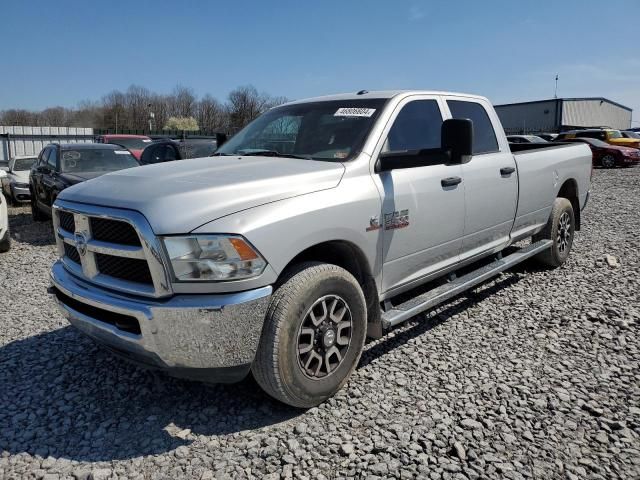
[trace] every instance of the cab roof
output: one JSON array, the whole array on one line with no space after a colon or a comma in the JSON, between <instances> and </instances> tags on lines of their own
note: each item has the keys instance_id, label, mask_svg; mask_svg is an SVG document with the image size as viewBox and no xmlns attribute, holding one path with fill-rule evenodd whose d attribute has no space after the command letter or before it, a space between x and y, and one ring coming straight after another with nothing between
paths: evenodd
<instances>
[{"instance_id":1,"label":"cab roof","mask_svg":"<svg viewBox=\"0 0 640 480\"><path fill-rule=\"evenodd\" d=\"M297 100L284 104L287 105L312 102L331 101L369 99L390 99L399 96L417 95L458 96L480 99L487 99L484 97L477 95L462 93L440 91L424 90L392 90L370 91L362 90L359 92L345 93L339 94L315 97Z\"/></svg>"}]
</instances>

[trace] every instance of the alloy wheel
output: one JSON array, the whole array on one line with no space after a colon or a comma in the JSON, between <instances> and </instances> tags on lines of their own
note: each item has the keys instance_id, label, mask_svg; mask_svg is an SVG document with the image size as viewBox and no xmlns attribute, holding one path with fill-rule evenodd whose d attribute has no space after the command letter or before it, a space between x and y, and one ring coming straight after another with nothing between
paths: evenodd
<instances>
[{"instance_id":1,"label":"alloy wheel","mask_svg":"<svg viewBox=\"0 0 640 480\"><path fill-rule=\"evenodd\" d=\"M559 252L563 254L569 249L571 240L571 230L572 226L571 223L571 219L569 213L565 211L560 217L558 227L557 243Z\"/></svg>"},{"instance_id":2,"label":"alloy wheel","mask_svg":"<svg viewBox=\"0 0 640 480\"><path fill-rule=\"evenodd\" d=\"M331 294L322 297L315 301L306 313L302 323L299 329L297 343L299 365L306 376L315 380L324 378L333 373L341 364L350 346L353 327L352 315L349 306L340 296Z\"/></svg>"}]
</instances>

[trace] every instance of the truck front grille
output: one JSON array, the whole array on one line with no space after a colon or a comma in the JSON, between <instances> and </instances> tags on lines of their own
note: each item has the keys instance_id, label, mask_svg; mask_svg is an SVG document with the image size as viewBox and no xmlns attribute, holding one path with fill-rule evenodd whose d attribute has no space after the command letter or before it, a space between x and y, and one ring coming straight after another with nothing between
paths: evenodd
<instances>
[{"instance_id":1,"label":"truck front grille","mask_svg":"<svg viewBox=\"0 0 640 480\"><path fill-rule=\"evenodd\" d=\"M100 273L124 280L134 282L146 284L152 284L152 277L146 260L133 259L96 253L95 257L98 270Z\"/></svg>"},{"instance_id":2,"label":"truck front grille","mask_svg":"<svg viewBox=\"0 0 640 480\"><path fill-rule=\"evenodd\" d=\"M90 221L92 235L94 239L106 242L135 246L141 246L139 237L133 226L128 223L120 221L102 218L98 218L92 217Z\"/></svg>"},{"instance_id":3,"label":"truck front grille","mask_svg":"<svg viewBox=\"0 0 640 480\"><path fill-rule=\"evenodd\" d=\"M76 263L79 264L81 263L80 255L79 254L77 248L65 242L64 247L64 251L67 258Z\"/></svg>"},{"instance_id":4,"label":"truck front grille","mask_svg":"<svg viewBox=\"0 0 640 480\"><path fill-rule=\"evenodd\" d=\"M59 213L60 227L66 231L73 233L75 232L75 223L73 214L68 212L62 211Z\"/></svg>"},{"instance_id":5,"label":"truck front grille","mask_svg":"<svg viewBox=\"0 0 640 480\"><path fill-rule=\"evenodd\" d=\"M64 201L58 201L55 206L53 219L59 253L69 271L89 282L112 289L143 296L160 297L170 295L171 286L163 258L163 251L158 240L152 231L145 218L139 213L126 210L72 204Z\"/></svg>"}]
</instances>

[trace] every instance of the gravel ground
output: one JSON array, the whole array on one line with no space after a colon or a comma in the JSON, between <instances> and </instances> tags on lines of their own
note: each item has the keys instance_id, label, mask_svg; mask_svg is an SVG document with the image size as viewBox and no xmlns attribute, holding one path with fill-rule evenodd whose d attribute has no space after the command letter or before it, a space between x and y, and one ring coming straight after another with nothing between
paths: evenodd
<instances>
[{"instance_id":1,"label":"gravel ground","mask_svg":"<svg viewBox=\"0 0 640 480\"><path fill-rule=\"evenodd\" d=\"M382 478L387 477L449 479L506 478L567 479L640 478L640 287L640 168L628 170L596 171L591 200L569 262L557 271L545 271L527 264L368 345L360 365L345 389L322 406L302 412L279 404L262 393L251 379L231 386L205 386L143 371L112 357L68 326L46 294L48 268L55 258L50 226L31 223L27 208L12 208L13 249L0 257L1 310L0 315L0 478L84 479L129 478Z\"/></svg>"}]
</instances>

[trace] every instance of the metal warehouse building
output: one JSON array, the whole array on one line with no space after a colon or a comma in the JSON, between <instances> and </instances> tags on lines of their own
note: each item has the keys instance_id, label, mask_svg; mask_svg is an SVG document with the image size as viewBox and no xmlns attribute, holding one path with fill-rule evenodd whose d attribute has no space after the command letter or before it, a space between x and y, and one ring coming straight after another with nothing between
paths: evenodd
<instances>
[{"instance_id":1,"label":"metal warehouse building","mask_svg":"<svg viewBox=\"0 0 640 480\"><path fill-rule=\"evenodd\" d=\"M593 97L589 98L563 98L498 105L494 106L507 134L515 134L544 132L557 132L574 128L597 127L607 127L615 129L627 129L631 127L632 109L602 97Z\"/></svg>"}]
</instances>

